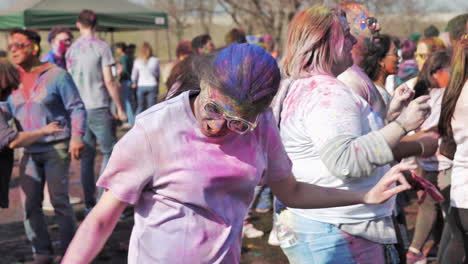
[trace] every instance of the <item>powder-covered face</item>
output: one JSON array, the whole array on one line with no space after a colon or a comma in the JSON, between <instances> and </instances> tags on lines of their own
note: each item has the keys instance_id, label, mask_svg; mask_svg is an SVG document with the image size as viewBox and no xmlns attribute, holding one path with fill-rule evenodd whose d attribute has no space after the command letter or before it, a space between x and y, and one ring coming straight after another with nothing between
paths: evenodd
<instances>
[{"instance_id":1,"label":"powder-covered face","mask_svg":"<svg viewBox=\"0 0 468 264\"><path fill-rule=\"evenodd\" d=\"M9 49L11 56L12 61L14 64L21 65L30 60L38 53L38 48L36 51L34 47L36 45L30 41L25 35L16 33L11 36L11 40L9 44Z\"/></svg>"},{"instance_id":2,"label":"powder-covered face","mask_svg":"<svg viewBox=\"0 0 468 264\"><path fill-rule=\"evenodd\" d=\"M398 51L396 47L392 41L390 48L387 53L385 57L381 60L381 65L386 73L390 75L391 74L396 74L398 69L398 66L399 56L397 52Z\"/></svg>"},{"instance_id":3,"label":"powder-covered face","mask_svg":"<svg viewBox=\"0 0 468 264\"><path fill-rule=\"evenodd\" d=\"M203 46L201 54L208 54L214 51L216 48L212 40L211 39Z\"/></svg>"},{"instance_id":4,"label":"powder-covered face","mask_svg":"<svg viewBox=\"0 0 468 264\"><path fill-rule=\"evenodd\" d=\"M63 32L56 35L52 42L52 47L54 51L54 53L63 54L65 54L68 49L71 45L72 44L72 40L67 32Z\"/></svg>"},{"instance_id":5,"label":"powder-covered face","mask_svg":"<svg viewBox=\"0 0 468 264\"><path fill-rule=\"evenodd\" d=\"M415 54L415 59L418 65L418 70L421 71L425 62L426 61L430 54L429 48L428 47L425 43L421 42L422 43L418 43L417 48Z\"/></svg>"},{"instance_id":6,"label":"powder-covered face","mask_svg":"<svg viewBox=\"0 0 468 264\"><path fill-rule=\"evenodd\" d=\"M343 28L344 34L344 41L343 52L342 56L339 57L339 61L337 61L333 68L335 68L333 70L334 74L339 74L344 71L348 68L353 65L353 59L351 51L352 51L353 47L356 43L356 38L352 35L350 31L350 27L345 17L341 16L340 18L341 24Z\"/></svg>"},{"instance_id":7,"label":"powder-covered face","mask_svg":"<svg viewBox=\"0 0 468 264\"><path fill-rule=\"evenodd\" d=\"M433 77L436 81L438 85L437 89L438 88L446 88L448 85L450 78L450 68L448 67L445 68L437 70L434 74L432 74Z\"/></svg>"},{"instance_id":8,"label":"powder-covered face","mask_svg":"<svg viewBox=\"0 0 468 264\"><path fill-rule=\"evenodd\" d=\"M209 116L205 109L205 105L211 100L215 101L218 105L222 107L223 113L230 117L235 117L247 120L254 124L258 114L254 115L247 115L243 114L237 103L231 98L223 94L217 89L210 87L206 82L202 81L201 86L202 90L198 97L198 104L195 105L195 111L196 111L201 131L205 136L212 137L221 137L234 132L229 129L227 125L227 120L223 119L215 119Z\"/></svg>"},{"instance_id":9,"label":"powder-covered face","mask_svg":"<svg viewBox=\"0 0 468 264\"><path fill-rule=\"evenodd\" d=\"M373 18L372 14L368 10L367 8L359 4L355 3L348 3L344 8L350 27L350 31L352 35L357 39L357 43L354 47L353 52L359 54L365 54L366 50L366 46L364 40L367 38L371 38L374 30L376 32L380 31L380 26L374 18L375 23L372 26L372 31L370 28L368 24L367 25L368 18Z\"/></svg>"}]
</instances>

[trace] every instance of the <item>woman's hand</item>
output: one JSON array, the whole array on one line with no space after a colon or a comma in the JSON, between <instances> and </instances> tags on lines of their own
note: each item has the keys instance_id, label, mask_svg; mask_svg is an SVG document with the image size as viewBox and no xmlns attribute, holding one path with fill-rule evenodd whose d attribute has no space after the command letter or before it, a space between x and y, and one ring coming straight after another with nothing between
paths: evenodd
<instances>
[{"instance_id":1,"label":"woman's hand","mask_svg":"<svg viewBox=\"0 0 468 264\"><path fill-rule=\"evenodd\" d=\"M409 104L401 113L396 119L399 123L401 123L406 131L410 131L414 130L420 126L426 119L429 116L431 108L427 101L431 98L427 95L423 96L420 96L409 103Z\"/></svg>"},{"instance_id":2,"label":"woman's hand","mask_svg":"<svg viewBox=\"0 0 468 264\"><path fill-rule=\"evenodd\" d=\"M55 121L54 121L45 126L40 129L41 133L42 133L45 135L50 135L59 132L63 132L64 130L60 125L59 127L59 122Z\"/></svg>"},{"instance_id":3,"label":"woman's hand","mask_svg":"<svg viewBox=\"0 0 468 264\"><path fill-rule=\"evenodd\" d=\"M391 102L390 101L389 107L386 118L388 122L390 122L394 120L399 116L402 111L410 102L414 96L415 92L411 89L409 88L405 85L400 85L394 92Z\"/></svg>"},{"instance_id":4,"label":"woman's hand","mask_svg":"<svg viewBox=\"0 0 468 264\"><path fill-rule=\"evenodd\" d=\"M363 203L368 204L379 204L383 203L395 195L403 191L409 190L411 187L404 176L402 172L404 171L416 169L417 166L415 164L407 163L400 163L389 170L372 189L365 194L363 198ZM397 182L401 184L392 188L392 186L392 185Z\"/></svg>"}]
</instances>

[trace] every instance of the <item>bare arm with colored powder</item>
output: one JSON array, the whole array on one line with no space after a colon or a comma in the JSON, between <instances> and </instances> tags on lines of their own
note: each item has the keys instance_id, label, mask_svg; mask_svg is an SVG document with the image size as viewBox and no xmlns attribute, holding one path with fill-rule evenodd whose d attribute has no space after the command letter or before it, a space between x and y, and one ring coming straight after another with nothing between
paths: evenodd
<instances>
[{"instance_id":1,"label":"bare arm with colored powder","mask_svg":"<svg viewBox=\"0 0 468 264\"><path fill-rule=\"evenodd\" d=\"M126 121L127 120L127 116L123 108L121 101L119 88L116 84L114 79L112 75L111 68L110 66L106 66L102 68L102 69L105 85L112 99L115 104L116 105L118 118L122 121Z\"/></svg>"},{"instance_id":2,"label":"bare arm with colored powder","mask_svg":"<svg viewBox=\"0 0 468 264\"><path fill-rule=\"evenodd\" d=\"M297 181L293 175L283 180L270 183L268 184L277 198L288 207L308 209L344 206L363 203L366 204L379 204L384 202L393 196L401 192L411 188L401 172L407 170L415 169L416 167L411 164L398 164L388 171L372 189L366 193L355 192L353 191L322 187ZM402 184L395 187L391 186L396 182L400 182Z\"/></svg>"},{"instance_id":3,"label":"bare arm with colored powder","mask_svg":"<svg viewBox=\"0 0 468 264\"><path fill-rule=\"evenodd\" d=\"M66 253L61 263L63 264L70 263L74 264L89 263L93 260L102 249L116 225L127 204L117 199L110 191L106 191L102 196L99 201L80 226L71 243L68 248Z\"/></svg>"}]
</instances>

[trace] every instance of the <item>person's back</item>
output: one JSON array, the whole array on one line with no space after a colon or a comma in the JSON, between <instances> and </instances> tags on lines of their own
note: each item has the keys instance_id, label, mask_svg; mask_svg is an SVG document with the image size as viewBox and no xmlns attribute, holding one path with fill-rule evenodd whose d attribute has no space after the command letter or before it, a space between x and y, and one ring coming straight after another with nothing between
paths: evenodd
<instances>
[{"instance_id":1,"label":"person's back","mask_svg":"<svg viewBox=\"0 0 468 264\"><path fill-rule=\"evenodd\" d=\"M68 68L78 89L85 106L87 114L87 123L85 135L83 139L86 147L81 162L81 180L84 191L86 211L96 204L95 193L94 164L96 155L97 145L99 143L102 156L101 170L105 167L109 158L116 140L115 129L115 121L110 109L111 97L117 111L117 117L122 121L127 121L127 116L123 107L119 89L113 77L111 68L115 63L109 45L95 37L97 25L97 18L95 13L91 10L84 9L78 16L76 25L80 32L81 37L76 40L67 52L66 56L66 60Z\"/></svg>"},{"instance_id":2,"label":"person's back","mask_svg":"<svg viewBox=\"0 0 468 264\"><path fill-rule=\"evenodd\" d=\"M153 56L146 61L140 58L136 59L134 63L134 68L137 72L138 76L137 81L137 85L140 86L157 86L159 81L159 59Z\"/></svg>"},{"instance_id":3,"label":"person's back","mask_svg":"<svg viewBox=\"0 0 468 264\"><path fill-rule=\"evenodd\" d=\"M101 68L115 64L109 45L105 43L105 42L94 37L85 36L81 36L71 46L66 55L68 68L79 90L81 96L85 104L86 109L94 109L106 107L109 107L110 103L110 96L105 86L104 77Z\"/></svg>"}]
</instances>

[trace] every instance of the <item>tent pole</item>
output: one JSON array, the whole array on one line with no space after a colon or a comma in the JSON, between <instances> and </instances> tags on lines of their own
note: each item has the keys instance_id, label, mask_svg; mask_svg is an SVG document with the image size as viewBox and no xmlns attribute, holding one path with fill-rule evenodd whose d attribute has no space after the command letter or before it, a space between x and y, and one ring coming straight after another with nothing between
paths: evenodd
<instances>
[{"instance_id":1,"label":"tent pole","mask_svg":"<svg viewBox=\"0 0 468 264\"><path fill-rule=\"evenodd\" d=\"M111 37L110 35L111 39L111 47L114 47L114 31L112 28L110 34L111 32Z\"/></svg>"},{"instance_id":2,"label":"tent pole","mask_svg":"<svg viewBox=\"0 0 468 264\"><path fill-rule=\"evenodd\" d=\"M166 32L166 37L168 49L168 53L169 61L172 61L171 50L171 46L170 39L169 30L167 27Z\"/></svg>"}]
</instances>

